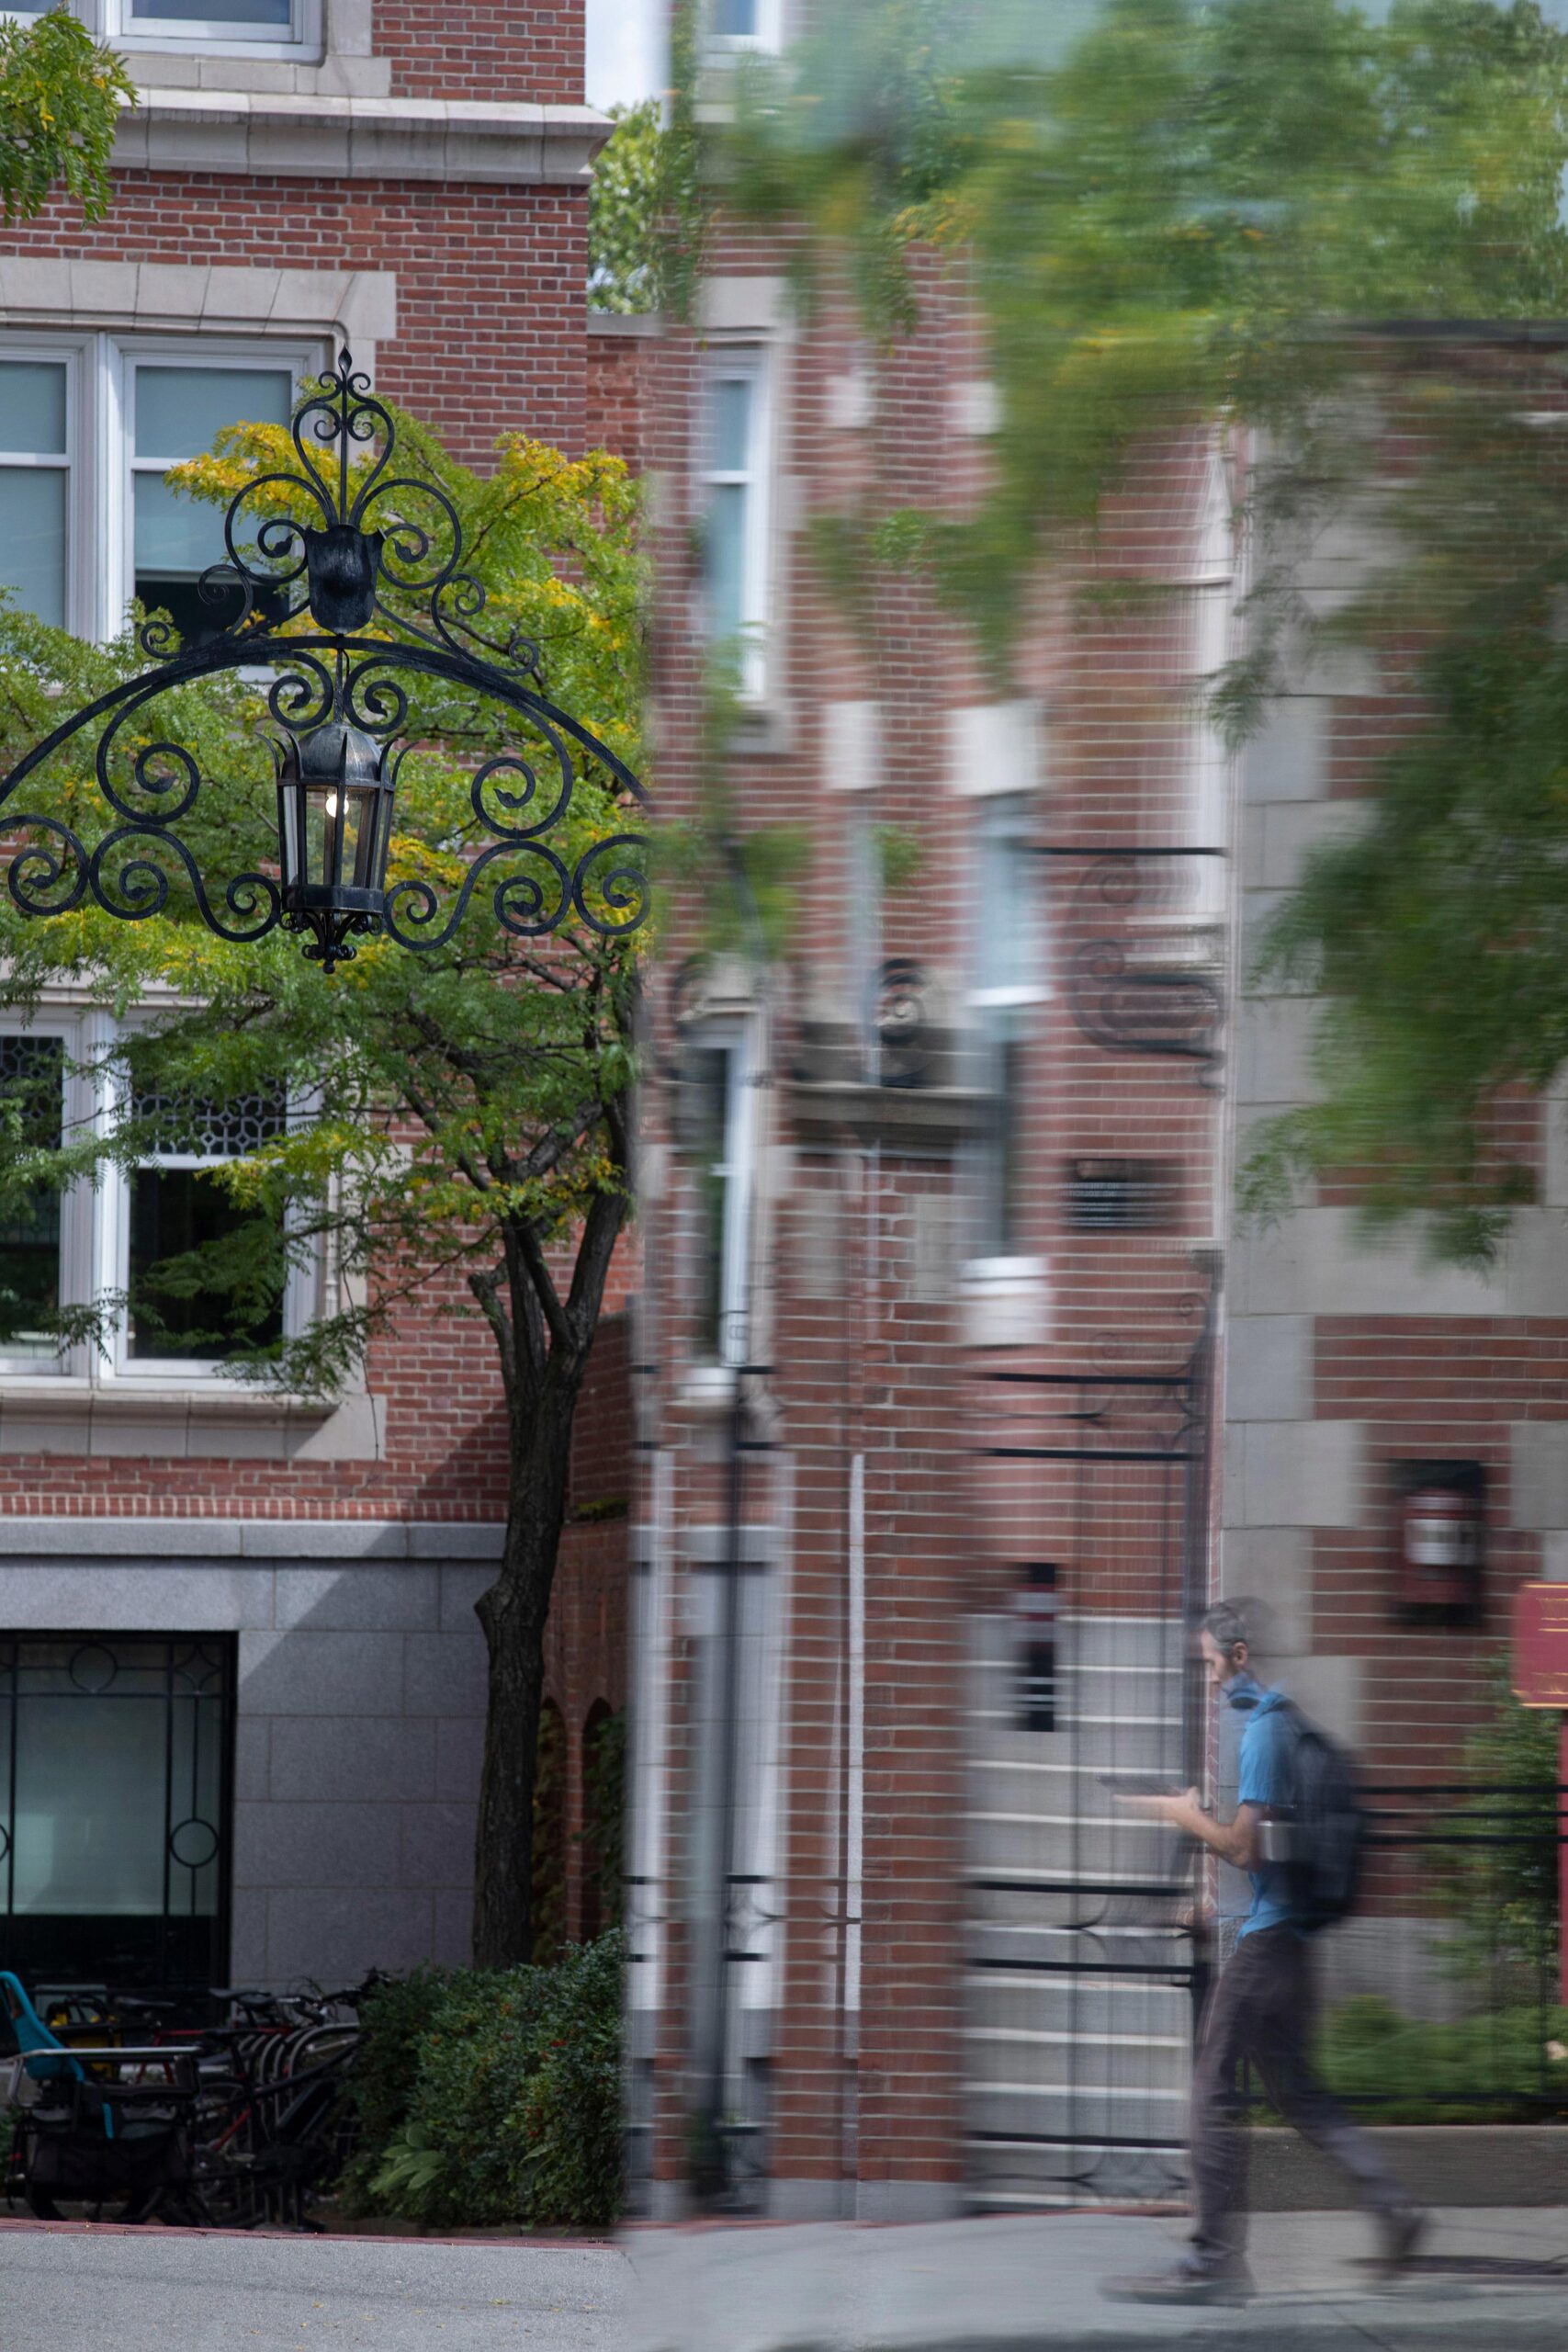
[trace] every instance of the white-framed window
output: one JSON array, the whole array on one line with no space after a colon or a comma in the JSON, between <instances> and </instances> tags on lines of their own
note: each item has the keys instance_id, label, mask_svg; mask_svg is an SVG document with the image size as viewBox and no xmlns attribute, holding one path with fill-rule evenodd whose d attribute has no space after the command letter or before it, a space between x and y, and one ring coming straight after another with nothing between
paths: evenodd
<instances>
[{"instance_id":1,"label":"white-framed window","mask_svg":"<svg viewBox=\"0 0 1568 2352\"><path fill-rule=\"evenodd\" d=\"M254 1213L237 1206L212 1176L224 1161L251 1153L284 1128L290 1112L284 1101L244 1096L220 1105L130 1096L109 1079L114 1039L100 1013L44 1011L29 1027L14 1021L0 1030L0 1118L23 1147L49 1148L95 1124L110 1129L127 1108L154 1123L152 1145L135 1168L105 1170L97 1185L84 1182L60 1193L43 1189L0 1212L0 1374L207 1384L223 1378L227 1356L303 1330L314 1308L317 1283L311 1268L285 1263L281 1233L275 1255L281 1290L239 1307L227 1288L201 1283L193 1252L222 1247ZM65 1345L44 1325L59 1310L112 1300L123 1301L102 1341ZM186 1260L186 1279L168 1280L171 1261Z\"/></svg>"},{"instance_id":2,"label":"white-framed window","mask_svg":"<svg viewBox=\"0 0 1568 2352\"><path fill-rule=\"evenodd\" d=\"M228 339L32 335L0 332L0 580L28 610L85 637L109 638L121 628L132 596L169 614L188 643L210 636L234 617L237 605L205 604L197 586L204 570L225 557L221 510L177 493L164 479L171 465L206 450L222 426L242 422L286 423L300 378L319 370L326 355L320 346Z\"/></svg>"},{"instance_id":3,"label":"white-framed window","mask_svg":"<svg viewBox=\"0 0 1568 2352\"><path fill-rule=\"evenodd\" d=\"M45 1325L65 1306L85 1295L91 1229L80 1199L41 1186L0 1208L0 1368L46 1373L62 1367L59 1340ZM71 1128L91 1116L91 1105L70 1067L80 1045L75 1023L60 1021L0 1032L0 1106L8 1145L24 1149L57 1149Z\"/></svg>"},{"instance_id":4,"label":"white-framed window","mask_svg":"<svg viewBox=\"0 0 1568 2352\"><path fill-rule=\"evenodd\" d=\"M118 1254L114 1287L128 1302L117 1332L116 1368L122 1374L187 1378L211 1373L240 1344L261 1347L282 1339L288 1322L282 1290L239 1315L231 1294L179 1278L181 1264L193 1267L200 1251L221 1251L254 1217L214 1182L214 1170L277 1137L287 1125L287 1102L259 1096L238 1097L220 1105L134 1094L130 1103L139 1121L152 1122L155 1141L143 1159L106 1182L107 1243ZM268 1254L284 1278L282 1233Z\"/></svg>"},{"instance_id":5,"label":"white-framed window","mask_svg":"<svg viewBox=\"0 0 1568 2352\"><path fill-rule=\"evenodd\" d=\"M721 347L710 352L705 375L700 460L705 624L709 642L716 650L732 656L739 695L745 701L761 701L766 691L770 573L770 525L771 405L766 351L755 345Z\"/></svg>"},{"instance_id":6,"label":"white-framed window","mask_svg":"<svg viewBox=\"0 0 1568 2352\"><path fill-rule=\"evenodd\" d=\"M1026 1050L1032 1029L1031 1012L1048 994L1042 920L1042 879L1031 848L1034 812L1029 794L997 792L970 802L973 888L967 995L981 1087L987 1104L987 1123L976 1155L975 1259L984 1261L1010 1261L1022 1253L1022 1118Z\"/></svg>"},{"instance_id":7,"label":"white-framed window","mask_svg":"<svg viewBox=\"0 0 1568 2352\"><path fill-rule=\"evenodd\" d=\"M751 1223L756 1144L756 1076L750 1023L738 1020L709 1024L682 1042L683 1131L694 1206L690 1291L696 1308L695 1351L704 1361L731 1366L746 1363L750 1342Z\"/></svg>"},{"instance_id":8,"label":"white-framed window","mask_svg":"<svg viewBox=\"0 0 1568 2352\"><path fill-rule=\"evenodd\" d=\"M96 37L127 48L157 51L198 48L210 54L243 57L277 57L297 60L303 54L319 54L323 42L323 0L73 0L72 11ZM14 0L6 14L32 17L43 13L42 7Z\"/></svg>"}]
</instances>

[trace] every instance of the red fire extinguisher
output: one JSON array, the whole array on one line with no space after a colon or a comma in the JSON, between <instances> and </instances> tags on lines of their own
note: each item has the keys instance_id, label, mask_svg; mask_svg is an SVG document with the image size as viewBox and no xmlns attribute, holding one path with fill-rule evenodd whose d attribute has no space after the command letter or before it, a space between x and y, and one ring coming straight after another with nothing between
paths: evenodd
<instances>
[{"instance_id":1,"label":"red fire extinguisher","mask_svg":"<svg viewBox=\"0 0 1568 2352\"><path fill-rule=\"evenodd\" d=\"M1484 1498L1479 1488L1431 1483L1414 1486L1402 1501L1400 1599L1405 1607L1472 1610L1479 1606L1484 1554Z\"/></svg>"}]
</instances>

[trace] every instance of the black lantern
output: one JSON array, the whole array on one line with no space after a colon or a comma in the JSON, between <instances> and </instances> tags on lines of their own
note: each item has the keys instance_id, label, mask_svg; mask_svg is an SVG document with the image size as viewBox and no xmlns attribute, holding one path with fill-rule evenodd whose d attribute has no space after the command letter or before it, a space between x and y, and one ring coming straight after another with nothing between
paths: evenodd
<instances>
[{"instance_id":1,"label":"black lantern","mask_svg":"<svg viewBox=\"0 0 1568 2352\"><path fill-rule=\"evenodd\" d=\"M328 971L353 959L355 938L383 933L407 949L440 950L482 887L500 930L532 942L574 919L606 940L635 932L648 915L648 883L635 859L646 837L595 824L570 866L546 836L571 813L581 763L611 793L641 806L648 796L623 759L544 692L539 649L517 628L495 629L482 582L465 569L462 522L440 481L399 468L394 421L347 355L300 398L290 424L295 463L244 482L224 517L225 559L201 576L201 597L226 616L217 631L181 647L168 620L153 616L138 631L145 665L62 718L0 781L0 874L13 903L28 916L63 914L86 901L119 921L156 916L183 880L209 930L238 944L261 940L280 923L310 939L303 953ZM176 828L210 787L190 747L158 732L158 698L195 679L269 673L281 854L231 876L205 876ZM413 871L386 886L398 731L422 740L428 731L411 715L400 672L439 682L471 711L499 706L523 723L524 739L490 757L470 775L463 854L438 881ZM20 784L90 726L98 731L91 761L108 828L81 833L53 810L25 811L15 798Z\"/></svg>"},{"instance_id":2,"label":"black lantern","mask_svg":"<svg viewBox=\"0 0 1568 2352\"><path fill-rule=\"evenodd\" d=\"M396 761L389 762L389 748L357 727L335 720L298 738L290 734L277 750L279 831L284 917L290 929L313 933L316 944L305 953L330 969L355 954L348 936L378 931L383 912Z\"/></svg>"}]
</instances>

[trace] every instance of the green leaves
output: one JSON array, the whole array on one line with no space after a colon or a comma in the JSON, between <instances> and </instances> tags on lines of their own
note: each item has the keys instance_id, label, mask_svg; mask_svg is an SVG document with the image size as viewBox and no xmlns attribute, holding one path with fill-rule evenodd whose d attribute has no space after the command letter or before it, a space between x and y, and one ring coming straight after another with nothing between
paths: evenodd
<instances>
[{"instance_id":1,"label":"green leaves","mask_svg":"<svg viewBox=\"0 0 1568 2352\"><path fill-rule=\"evenodd\" d=\"M749 220L791 228L808 290L849 276L865 327L891 349L914 322L933 261L950 258L980 305L1000 408L989 491L962 519L934 504L923 541L905 524L880 547L876 517L856 517L862 543L886 560L916 560L1000 662L1017 619L1020 578L1041 556L1081 543L1143 436L1202 417L1252 420L1285 434L1303 430L1325 394L1354 378L1365 356L1342 331L1358 321L1561 316L1568 295L1568 243L1557 200L1568 148L1568 43L1529 5L1502 9L1461 0L1407 0L1380 20L1338 0L1111 0L1097 9L991 6L983 20L940 0L868 0L778 63L758 62L737 78L732 123L711 135L710 171L724 202Z\"/></svg>"},{"instance_id":2,"label":"green leaves","mask_svg":"<svg viewBox=\"0 0 1568 2352\"><path fill-rule=\"evenodd\" d=\"M555 1964L499 1971L423 1972L378 1989L365 2005L365 2039L354 2085L367 2143L350 2175L356 2201L430 2225L597 2225L614 2221L619 2205L621 2157L620 2084L623 1936L612 1932L586 1945L567 1948Z\"/></svg>"},{"instance_id":3,"label":"green leaves","mask_svg":"<svg viewBox=\"0 0 1568 2352\"><path fill-rule=\"evenodd\" d=\"M134 103L134 86L116 53L94 42L83 24L63 6L33 19L0 19L0 203L7 224L37 215L58 182L91 221L107 210L112 193L109 165L121 105Z\"/></svg>"},{"instance_id":4,"label":"green leaves","mask_svg":"<svg viewBox=\"0 0 1568 2352\"><path fill-rule=\"evenodd\" d=\"M616 127L596 159L590 194L589 235L589 300L591 309L616 314L648 313L660 309L660 215L665 176L659 101L651 98L634 107L611 109Z\"/></svg>"}]
</instances>

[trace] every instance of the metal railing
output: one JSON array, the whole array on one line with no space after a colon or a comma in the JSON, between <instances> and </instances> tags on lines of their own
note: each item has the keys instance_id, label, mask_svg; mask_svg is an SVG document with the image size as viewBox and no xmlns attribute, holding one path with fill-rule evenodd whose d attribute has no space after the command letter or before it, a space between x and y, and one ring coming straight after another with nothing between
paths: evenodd
<instances>
[{"instance_id":1,"label":"metal railing","mask_svg":"<svg viewBox=\"0 0 1568 2352\"><path fill-rule=\"evenodd\" d=\"M1362 1900L1355 1916L1321 1939L1317 2057L1333 2090L1370 2121L1417 2123L1528 2120L1568 2114L1568 2021L1560 1973L1560 1856L1568 1836L1568 1786L1550 1781L1409 1781L1363 1784L1359 1792L1369 1817Z\"/></svg>"}]
</instances>

